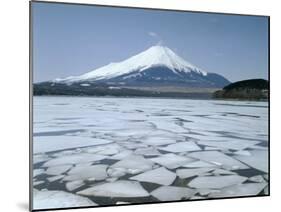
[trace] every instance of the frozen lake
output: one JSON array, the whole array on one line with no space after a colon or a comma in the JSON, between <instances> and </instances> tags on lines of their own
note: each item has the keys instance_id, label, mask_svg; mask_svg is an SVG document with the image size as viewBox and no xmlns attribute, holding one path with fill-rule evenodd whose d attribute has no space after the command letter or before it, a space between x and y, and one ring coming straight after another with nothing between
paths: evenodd
<instances>
[{"instance_id":1,"label":"frozen lake","mask_svg":"<svg viewBox=\"0 0 281 212\"><path fill-rule=\"evenodd\" d=\"M34 97L34 150L33 165L34 209L123 204L165 201L202 199L241 196L267 195L268 189L268 102L262 102L198 100L176 99L130 98L59 97Z\"/></svg>"}]
</instances>

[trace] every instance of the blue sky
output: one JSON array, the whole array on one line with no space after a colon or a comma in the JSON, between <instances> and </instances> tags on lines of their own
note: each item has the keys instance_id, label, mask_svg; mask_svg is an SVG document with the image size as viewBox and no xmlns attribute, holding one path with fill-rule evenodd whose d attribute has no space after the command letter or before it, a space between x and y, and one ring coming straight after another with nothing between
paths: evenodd
<instances>
[{"instance_id":1,"label":"blue sky","mask_svg":"<svg viewBox=\"0 0 281 212\"><path fill-rule=\"evenodd\" d=\"M187 61L208 72L214 72L222 75L231 81L253 78L267 78L268 68L268 23L266 17L228 15L186 12L117 8L77 5L33 2L33 43L34 81L39 82L57 78L83 74L112 62L118 62L145 50L151 46L160 43L170 48Z\"/></svg>"}]
</instances>

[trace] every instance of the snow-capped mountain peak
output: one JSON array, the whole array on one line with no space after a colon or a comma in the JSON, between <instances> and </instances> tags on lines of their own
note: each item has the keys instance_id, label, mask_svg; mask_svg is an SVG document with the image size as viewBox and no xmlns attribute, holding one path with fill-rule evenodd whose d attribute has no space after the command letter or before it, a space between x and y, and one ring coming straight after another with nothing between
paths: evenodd
<instances>
[{"instance_id":1,"label":"snow-capped mountain peak","mask_svg":"<svg viewBox=\"0 0 281 212\"><path fill-rule=\"evenodd\" d=\"M92 81L105 80L129 74L135 72L142 72L150 68L155 67L165 67L177 74L182 73L180 72L187 73L194 72L200 75L205 76L208 74L186 61L175 53L167 47L158 45L157 46L153 46L142 52L123 61L115 63L111 63L107 65L84 74L79 76L73 76L62 79L57 79L53 82L64 82L68 83L85 81Z\"/></svg>"}]
</instances>

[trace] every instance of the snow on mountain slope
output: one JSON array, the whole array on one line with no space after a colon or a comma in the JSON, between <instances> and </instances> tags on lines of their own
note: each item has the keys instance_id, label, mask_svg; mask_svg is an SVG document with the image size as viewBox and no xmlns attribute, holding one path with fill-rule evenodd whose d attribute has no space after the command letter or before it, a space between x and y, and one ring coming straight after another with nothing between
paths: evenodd
<instances>
[{"instance_id":1,"label":"snow on mountain slope","mask_svg":"<svg viewBox=\"0 0 281 212\"><path fill-rule=\"evenodd\" d=\"M55 79L54 82L69 83L88 81L106 80L120 76L129 74L135 72L142 72L150 68L155 67L159 67L163 66L168 68L176 74L182 73L188 73L193 72L200 75L205 76L208 74L183 59L176 54L170 49L166 47L162 46L153 46L148 49L128 59L117 63L112 63L79 76L72 76L62 79Z\"/></svg>"}]
</instances>

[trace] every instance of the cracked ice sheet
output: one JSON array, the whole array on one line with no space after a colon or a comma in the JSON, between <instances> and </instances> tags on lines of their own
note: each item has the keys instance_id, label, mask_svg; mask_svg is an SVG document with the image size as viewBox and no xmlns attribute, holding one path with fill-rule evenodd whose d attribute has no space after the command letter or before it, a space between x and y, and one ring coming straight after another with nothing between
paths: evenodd
<instances>
[{"instance_id":1,"label":"cracked ice sheet","mask_svg":"<svg viewBox=\"0 0 281 212\"><path fill-rule=\"evenodd\" d=\"M33 177L35 177L45 173L45 170L43 169L34 169L33 172Z\"/></svg>"},{"instance_id":2,"label":"cracked ice sheet","mask_svg":"<svg viewBox=\"0 0 281 212\"><path fill-rule=\"evenodd\" d=\"M141 139L141 141L142 143L155 146L159 146L164 145L176 143L178 141L184 141L185 139L182 135L175 133L165 131L161 130L155 130L147 134L144 134L147 136Z\"/></svg>"},{"instance_id":3,"label":"cracked ice sheet","mask_svg":"<svg viewBox=\"0 0 281 212\"><path fill-rule=\"evenodd\" d=\"M135 119L135 117L134 116L130 117L127 113L126 116L125 116L127 120L121 120L122 115L120 113L116 114L112 114L112 117L116 117L117 118L112 118L109 120L105 122L103 117L100 117L102 121L98 121L94 123L96 126L91 128L98 132L110 133L111 134L115 137L138 136L146 134L150 132L152 132L153 128L152 124L148 122L136 122L130 121Z\"/></svg>"},{"instance_id":4,"label":"cracked ice sheet","mask_svg":"<svg viewBox=\"0 0 281 212\"><path fill-rule=\"evenodd\" d=\"M245 169L249 168L249 167L237 160L220 152L216 151L203 151L199 152L195 152L188 154L188 157L190 157L198 159L205 161L209 163L212 163L227 169L233 170L240 169Z\"/></svg>"},{"instance_id":5,"label":"cracked ice sheet","mask_svg":"<svg viewBox=\"0 0 281 212\"><path fill-rule=\"evenodd\" d=\"M131 150L121 150L118 154L112 155L114 156L109 157L109 159L117 160L121 160L133 154L133 151Z\"/></svg>"},{"instance_id":6,"label":"cracked ice sheet","mask_svg":"<svg viewBox=\"0 0 281 212\"><path fill-rule=\"evenodd\" d=\"M171 118L167 119L166 117L166 119L162 120L164 119L156 119L156 120L154 119L150 121L154 122L152 123L156 125L157 129L166 131L176 133L176 134L181 133L188 133L188 130L183 128L180 126L174 123L174 121L171 121Z\"/></svg>"},{"instance_id":7,"label":"cracked ice sheet","mask_svg":"<svg viewBox=\"0 0 281 212\"><path fill-rule=\"evenodd\" d=\"M215 189L219 189L225 187L243 183L244 182L248 179L247 177L243 177L238 175L229 175L227 176L207 176L199 177L195 178L188 183L188 187L189 186L193 188L205 189L206 188Z\"/></svg>"},{"instance_id":8,"label":"cracked ice sheet","mask_svg":"<svg viewBox=\"0 0 281 212\"><path fill-rule=\"evenodd\" d=\"M129 142L120 142L118 143L128 149L132 150L140 148L144 148L149 147L145 144L132 141L127 141Z\"/></svg>"},{"instance_id":9,"label":"cracked ice sheet","mask_svg":"<svg viewBox=\"0 0 281 212\"><path fill-rule=\"evenodd\" d=\"M150 156L161 155L161 154L156 148L152 147L149 147L145 148L140 148L136 149L134 153L140 155Z\"/></svg>"},{"instance_id":10,"label":"cracked ice sheet","mask_svg":"<svg viewBox=\"0 0 281 212\"><path fill-rule=\"evenodd\" d=\"M53 182L61 179L65 176L63 175L55 175L57 176L49 177L46 179L50 182Z\"/></svg>"},{"instance_id":11,"label":"cracked ice sheet","mask_svg":"<svg viewBox=\"0 0 281 212\"><path fill-rule=\"evenodd\" d=\"M120 180L120 181L111 182L93 186L84 190L77 192L79 194L89 196L95 196L114 197L144 197L149 196L149 193L143 188L139 182L133 181Z\"/></svg>"},{"instance_id":12,"label":"cracked ice sheet","mask_svg":"<svg viewBox=\"0 0 281 212\"><path fill-rule=\"evenodd\" d=\"M234 154L238 155L251 156L251 153L249 151L245 150L242 150L234 152Z\"/></svg>"},{"instance_id":13,"label":"cracked ice sheet","mask_svg":"<svg viewBox=\"0 0 281 212\"><path fill-rule=\"evenodd\" d=\"M236 185L224 188L217 192L211 193L208 197L212 198L225 197L244 196L249 196L258 195L267 185L267 183L246 183L244 184Z\"/></svg>"},{"instance_id":14,"label":"cracked ice sheet","mask_svg":"<svg viewBox=\"0 0 281 212\"><path fill-rule=\"evenodd\" d=\"M169 146L158 148L161 150L163 150L169 152L177 153L182 152L193 151L197 151L201 150L201 148L193 142L191 141L187 141L189 142L180 142L173 144L167 145Z\"/></svg>"},{"instance_id":15,"label":"cracked ice sheet","mask_svg":"<svg viewBox=\"0 0 281 212\"><path fill-rule=\"evenodd\" d=\"M138 174L138 173L152 169L154 163L148 159L146 159L142 156L136 155L138 156L133 155L125 158L120 161L117 162L111 166L112 169L117 168L123 168L125 172L132 174Z\"/></svg>"},{"instance_id":16,"label":"cracked ice sheet","mask_svg":"<svg viewBox=\"0 0 281 212\"><path fill-rule=\"evenodd\" d=\"M257 119L252 119L248 117L237 117L236 119L227 117L225 116L211 115L211 118L191 117L188 119L194 122L188 123L184 123L186 127L195 132L201 132L204 134L208 133L204 130L208 128L208 131L214 131L229 132L233 135L247 139L255 139L259 138L262 139L266 137L262 136L259 136L259 134L267 134L267 113L264 117ZM209 136L195 135L190 136L202 140L208 141L209 139L213 140L218 135L214 134ZM194 115L199 114L196 110ZM225 108L221 108L222 111L225 111ZM218 111L221 109L217 108L215 109ZM262 109L266 112L268 109ZM239 108L240 110L243 109L243 110L246 108ZM261 115L259 110L258 114ZM255 124L254 128L251 127ZM234 112L231 109L230 112ZM217 139L223 139L222 137ZM245 111L243 113L247 114ZM214 121L216 124L214 125ZM223 138L225 139L228 137ZM239 123L239 125L236 124Z\"/></svg>"},{"instance_id":17,"label":"cracked ice sheet","mask_svg":"<svg viewBox=\"0 0 281 212\"><path fill-rule=\"evenodd\" d=\"M195 169L178 169L176 170L176 174L182 179L187 178L198 175L202 175L203 174L211 171L215 169L213 168L199 168Z\"/></svg>"},{"instance_id":18,"label":"cracked ice sheet","mask_svg":"<svg viewBox=\"0 0 281 212\"><path fill-rule=\"evenodd\" d=\"M50 167L46 170L46 174L51 175L59 175L69 170L72 166L73 165L64 165L60 166L56 166Z\"/></svg>"},{"instance_id":19,"label":"cracked ice sheet","mask_svg":"<svg viewBox=\"0 0 281 212\"><path fill-rule=\"evenodd\" d=\"M103 155L113 155L119 153L119 152L122 148L121 146L115 143L113 144L106 145L102 145L91 147L89 147L83 148L83 151L89 153L95 153Z\"/></svg>"},{"instance_id":20,"label":"cracked ice sheet","mask_svg":"<svg viewBox=\"0 0 281 212\"><path fill-rule=\"evenodd\" d=\"M82 129L81 129L82 127L77 124L78 123L72 125L68 124L63 124L65 125L53 123L50 120L44 124L36 124L36 126L34 126L34 137L40 137L44 135L45 137L48 133L49 134L53 136L56 136L56 134L60 135L75 134L74 132L77 131L81 131ZM83 127L83 130L87 130L85 129L87 128ZM44 134L40 136L39 136L40 134ZM70 133L71 131L73 133ZM70 132L68 132L69 130Z\"/></svg>"},{"instance_id":21,"label":"cracked ice sheet","mask_svg":"<svg viewBox=\"0 0 281 212\"><path fill-rule=\"evenodd\" d=\"M125 129L121 129L123 130L117 129L117 130L112 132L112 130L110 131L111 130L106 131L112 133L113 136L116 137L130 137L128 136L136 137L140 137L148 133L154 129L146 127L148 129L138 128L132 129L128 129L128 127ZM130 124L129 122L126 124Z\"/></svg>"},{"instance_id":22,"label":"cracked ice sheet","mask_svg":"<svg viewBox=\"0 0 281 212\"><path fill-rule=\"evenodd\" d=\"M212 173L215 175L228 175L237 174L234 172L223 169L215 169Z\"/></svg>"},{"instance_id":23,"label":"cracked ice sheet","mask_svg":"<svg viewBox=\"0 0 281 212\"><path fill-rule=\"evenodd\" d=\"M250 181L259 183L264 182L265 182L265 179L261 176L263 175L255 175L257 176L250 177L249 180Z\"/></svg>"},{"instance_id":24,"label":"cracked ice sheet","mask_svg":"<svg viewBox=\"0 0 281 212\"><path fill-rule=\"evenodd\" d=\"M162 136L156 137L156 136L154 137L147 137L147 138L142 140L142 143L155 146L167 145L168 144L176 143L176 139L175 138L165 137L160 137Z\"/></svg>"},{"instance_id":25,"label":"cracked ice sheet","mask_svg":"<svg viewBox=\"0 0 281 212\"><path fill-rule=\"evenodd\" d=\"M93 166L85 165L86 166L81 165L83 166L78 166L73 168L69 171L67 176L62 180L66 181L70 181L85 180L89 179L94 180L103 180L108 177L107 174L106 170L108 166L109 165L91 165Z\"/></svg>"},{"instance_id":26,"label":"cracked ice sheet","mask_svg":"<svg viewBox=\"0 0 281 212\"><path fill-rule=\"evenodd\" d=\"M79 154L67 155L52 159L44 163L43 167L47 167L63 165L82 164L85 163L98 161L107 158L107 156L103 155L91 154L85 153L81 153Z\"/></svg>"},{"instance_id":27,"label":"cracked ice sheet","mask_svg":"<svg viewBox=\"0 0 281 212\"><path fill-rule=\"evenodd\" d=\"M177 168L186 164L190 162L194 161L194 159L182 156L179 156L175 154L171 153L167 154L165 154L161 156L152 158L149 159L152 160L154 162L166 167L169 169L172 169Z\"/></svg>"},{"instance_id":28,"label":"cracked ice sheet","mask_svg":"<svg viewBox=\"0 0 281 212\"><path fill-rule=\"evenodd\" d=\"M33 146L33 152L36 153L42 153L67 149L82 147L98 145L112 143L112 141L102 139L94 138L90 138L75 136L40 136L38 137L34 137Z\"/></svg>"},{"instance_id":29,"label":"cracked ice sheet","mask_svg":"<svg viewBox=\"0 0 281 212\"><path fill-rule=\"evenodd\" d=\"M126 175L126 169L124 168L108 168L107 171L108 175L113 178L116 178L121 177L125 175Z\"/></svg>"},{"instance_id":30,"label":"cracked ice sheet","mask_svg":"<svg viewBox=\"0 0 281 212\"><path fill-rule=\"evenodd\" d=\"M196 190L188 188L172 186L162 186L156 189L151 192L151 195L157 198L158 200L163 201L174 201L178 200L187 199L191 198L196 192Z\"/></svg>"},{"instance_id":31,"label":"cracked ice sheet","mask_svg":"<svg viewBox=\"0 0 281 212\"><path fill-rule=\"evenodd\" d=\"M62 208L73 207L92 206L96 206L97 204L92 201L88 198L62 191L51 191L45 190L43 191L36 191L34 192L33 203L33 209L43 209Z\"/></svg>"},{"instance_id":32,"label":"cracked ice sheet","mask_svg":"<svg viewBox=\"0 0 281 212\"><path fill-rule=\"evenodd\" d=\"M268 151L258 150L252 150L254 151L249 151L251 155L249 156L242 156L244 155L234 156L234 157L239 160L254 168L267 173L268 171Z\"/></svg>"},{"instance_id":33,"label":"cracked ice sheet","mask_svg":"<svg viewBox=\"0 0 281 212\"><path fill-rule=\"evenodd\" d=\"M66 183L66 188L68 191L72 191L78 188L83 186L84 185L86 184L82 181L84 180L78 180L76 181L71 181Z\"/></svg>"},{"instance_id":34,"label":"cracked ice sheet","mask_svg":"<svg viewBox=\"0 0 281 212\"><path fill-rule=\"evenodd\" d=\"M244 140L240 139L228 139L228 141L217 141L219 142L213 141L197 141L197 143L203 145L207 146L216 147L220 149L228 149L237 150L241 150L252 147L253 146L261 142L259 141Z\"/></svg>"},{"instance_id":35,"label":"cracked ice sheet","mask_svg":"<svg viewBox=\"0 0 281 212\"><path fill-rule=\"evenodd\" d=\"M217 167L217 165L209 163L199 160L197 161L191 162L187 164L182 166L182 167L191 168L196 168L211 167Z\"/></svg>"},{"instance_id":36,"label":"cracked ice sheet","mask_svg":"<svg viewBox=\"0 0 281 212\"><path fill-rule=\"evenodd\" d=\"M44 181L34 181L33 184L33 186L36 186L44 183Z\"/></svg>"},{"instance_id":37,"label":"cracked ice sheet","mask_svg":"<svg viewBox=\"0 0 281 212\"><path fill-rule=\"evenodd\" d=\"M262 140L267 141L266 137L257 135L257 133L251 129L248 128L246 132L242 127L240 130L240 126L236 126L236 128L232 129L227 129L228 124L226 123L225 122L226 127L227 128L218 130L220 129L213 128L213 126L209 126L207 131L202 128L203 129L196 129L191 131L196 132L200 132L200 134L190 134L190 137L202 141L210 142L215 141L221 141L238 140L253 141L258 140ZM221 120L217 120L218 123ZM252 126L250 123L248 125ZM240 124L238 121L237 122Z\"/></svg>"},{"instance_id":38,"label":"cracked ice sheet","mask_svg":"<svg viewBox=\"0 0 281 212\"><path fill-rule=\"evenodd\" d=\"M170 171L163 167L155 169L154 169L132 177L129 179L138 181L154 183L162 185L171 185L175 179L176 178L176 174L175 173Z\"/></svg>"},{"instance_id":39,"label":"cracked ice sheet","mask_svg":"<svg viewBox=\"0 0 281 212\"><path fill-rule=\"evenodd\" d=\"M37 154L32 156L34 157L32 158L33 160L33 164L40 163L40 162L44 162L50 159L47 155L43 154Z\"/></svg>"}]
</instances>

